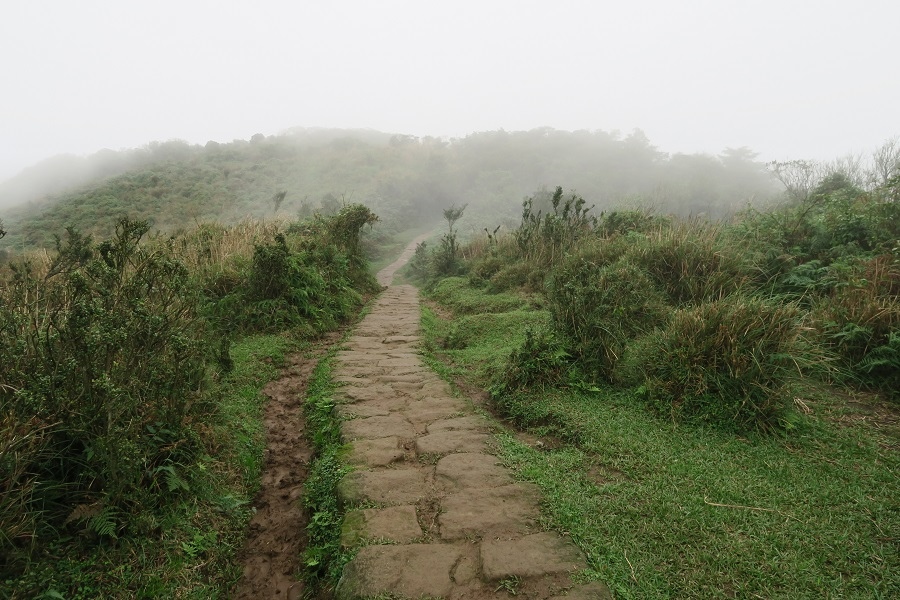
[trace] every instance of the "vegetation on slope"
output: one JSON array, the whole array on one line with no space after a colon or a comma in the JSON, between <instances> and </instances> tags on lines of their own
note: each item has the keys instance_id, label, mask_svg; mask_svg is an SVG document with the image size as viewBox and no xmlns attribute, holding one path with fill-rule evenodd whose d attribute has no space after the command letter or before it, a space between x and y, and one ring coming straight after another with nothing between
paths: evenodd
<instances>
[{"instance_id":1,"label":"vegetation on slope","mask_svg":"<svg viewBox=\"0 0 900 600\"><path fill-rule=\"evenodd\" d=\"M33 172L16 188L16 180L0 186L0 201L10 233L2 246L18 250L53 246L53 234L71 225L98 238L110 237L121 214L152 222L153 228L169 233L208 221L234 223L247 217L260 218L276 214L305 217L316 211L332 215L346 203L361 202L382 217L389 234L395 230L428 225L439 219L441 209L454 201L498 222L515 223L514 202L551 181L567 181L588 197L597 198L603 206L640 200L655 203L665 202L667 212L729 214L751 201L766 200L774 191L774 181L749 149L726 150L719 156L662 154L639 131L626 136L604 132L565 132L545 128L526 132L486 132L451 141L382 134L375 132L296 130L280 136L255 136L249 141L193 146L175 140L123 154L117 163L106 152L96 158L95 178L72 176L72 189L40 187L62 179L50 166L39 176ZM24 202L12 208L6 199ZM36 190L30 197L18 188Z\"/></svg>"},{"instance_id":2,"label":"vegetation on slope","mask_svg":"<svg viewBox=\"0 0 900 600\"><path fill-rule=\"evenodd\" d=\"M501 455L523 477L544 489L546 525L571 534L587 554L591 568L584 576L604 580L622 598L709 597L892 597L900 592L896 549L898 440L896 393L900 388L900 357L896 343L900 328L900 177L866 189L831 175L811 187L812 193L767 212L748 211L727 225L628 210L608 212L593 219L579 195L553 194L548 212L534 214L534 199L525 202L520 227L506 236L493 231L459 248L455 263L445 260L449 244L420 249L411 266L432 298L453 314L448 320L426 310L423 320L430 351L452 362L455 374L490 389L494 410L543 439L526 445L511 437L501 439Z\"/></svg>"},{"instance_id":3,"label":"vegetation on slope","mask_svg":"<svg viewBox=\"0 0 900 600\"><path fill-rule=\"evenodd\" d=\"M249 515L247 506L261 467L260 388L288 348L347 319L376 286L361 255L359 233L375 216L364 206L350 205L332 217L300 223L245 224L237 228L207 226L173 238L147 237L149 224L122 218L113 237L99 243L71 228L50 261L18 261L8 264L0 292L0 469L0 580L5 596L94 597L216 596L224 594L237 574L228 571Z\"/></svg>"}]
</instances>

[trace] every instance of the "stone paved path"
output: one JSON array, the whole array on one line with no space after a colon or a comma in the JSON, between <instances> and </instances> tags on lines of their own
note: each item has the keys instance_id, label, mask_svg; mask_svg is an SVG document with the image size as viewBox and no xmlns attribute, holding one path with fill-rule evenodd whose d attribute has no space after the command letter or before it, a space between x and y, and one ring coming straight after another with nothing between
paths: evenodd
<instances>
[{"instance_id":1,"label":"stone paved path","mask_svg":"<svg viewBox=\"0 0 900 600\"><path fill-rule=\"evenodd\" d=\"M339 493L348 510L341 542L349 548L365 544L346 566L336 592L340 600L377 597L472 599L509 597L511 591L524 598L612 598L603 584L573 585L569 576L586 566L583 556L570 540L538 527L538 491L531 484L517 483L491 452L491 424L475 413L469 400L453 396L448 385L422 363L418 354L419 308L417 289L407 285L387 287L336 358L334 377L342 386L336 392L337 409L343 418L342 435L349 448L347 459L356 469L341 482ZM393 265L381 273L382 283L389 284L397 265Z\"/></svg>"}]
</instances>

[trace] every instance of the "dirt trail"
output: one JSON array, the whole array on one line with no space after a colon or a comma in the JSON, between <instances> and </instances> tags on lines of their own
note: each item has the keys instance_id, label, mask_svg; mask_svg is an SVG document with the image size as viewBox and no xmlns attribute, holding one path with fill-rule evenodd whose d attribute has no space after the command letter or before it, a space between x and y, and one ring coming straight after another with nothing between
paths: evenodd
<instances>
[{"instance_id":1,"label":"dirt trail","mask_svg":"<svg viewBox=\"0 0 900 600\"><path fill-rule=\"evenodd\" d=\"M282 373L279 379L268 384L263 391L269 398L264 410L264 421L267 443L260 490L252 503L256 511L251 520L247 541L238 558L243 567L243 574L230 597L236 600L252 600L276 598L280 600L297 600L303 596L303 585L296 580L302 551L305 546L307 518L300 504L312 450L304 435L303 400L309 377L319 359L296 354L287 358L289 365ZM339 337L333 334L319 345L320 350L336 342Z\"/></svg>"},{"instance_id":2,"label":"dirt trail","mask_svg":"<svg viewBox=\"0 0 900 600\"><path fill-rule=\"evenodd\" d=\"M388 287L336 357L334 377L342 386L336 392L337 409L345 419L341 433L349 448L347 459L356 469L343 480L338 491L346 505L367 507L347 512L341 541L347 548L366 543L346 566L335 594L340 600L363 599L377 596L460 599L505 598L512 594L531 599L562 598L612 598L603 584L573 585L569 576L585 566L584 558L571 541L551 532L542 531L538 523L538 492L532 485L516 482L491 452L491 424L475 413L471 401L453 396L448 385L422 363L418 354L419 304L417 290L410 285ZM402 260L379 273L379 281L388 286ZM414 241L404 254L410 257L416 245Z\"/></svg>"}]
</instances>

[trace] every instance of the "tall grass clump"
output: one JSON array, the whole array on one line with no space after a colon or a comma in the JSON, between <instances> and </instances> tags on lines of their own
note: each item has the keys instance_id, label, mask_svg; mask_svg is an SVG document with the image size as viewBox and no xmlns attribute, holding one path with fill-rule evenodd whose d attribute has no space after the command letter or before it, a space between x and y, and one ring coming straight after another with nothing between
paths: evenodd
<instances>
[{"instance_id":1,"label":"tall grass clump","mask_svg":"<svg viewBox=\"0 0 900 600\"><path fill-rule=\"evenodd\" d=\"M793 305L782 305L734 294L721 300L675 310L661 327L639 338L629 345L625 357L616 370L617 379L642 387L649 405L659 413L677 421L703 422L731 430L772 430L786 424L785 418L792 404L791 385L800 373L801 367L811 360L810 348L804 337L800 311Z\"/></svg>"},{"instance_id":2,"label":"tall grass clump","mask_svg":"<svg viewBox=\"0 0 900 600\"><path fill-rule=\"evenodd\" d=\"M362 301L361 292L375 291L376 283L367 270L358 237L362 228L378 218L365 207L351 204L332 217L318 217L312 221L287 225L284 232L272 231L270 236L255 239L252 244L252 255L240 257L231 273L237 274L232 283L225 284L220 274L203 288L209 292L208 312L220 331L231 333L268 332L300 327L310 335L330 329L347 318Z\"/></svg>"},{"instance_id":3,"label":"tall grass clump","mask_svg":"<svg viewBox=\"0 0 900 600\"><path fill-rule=\"evenodd\" d=\"M675 305L697 304L722 298L738 290L750 277L753 268L743 257L740 248L728 247L723 240L721 227L709 223L694 221L668 225L652 230L630 247L627 253L628 258L648 272Z\"/></svg>"},{"instance_id":4,"label":"tall grass clump","mask_svg":"<svg viewBox=\"0 0 900 600\"><path fill-rule=\"evenodd\" d=\"M567 341L569 351L576 357L583 372L590 377L609 379L628 342L633 338L652 329L664 319L667 309L664 297L651 277L639 267L625 260L620 260L610 265L600 266L590 260L590 253L577 253L565 260L554 272L547 289L548 306L554 326Z\"/></svg>"},{"instance_id":5,"label":"tall grass clump","mask_svg":"<svg viewBox=\"0 0 900 600\"><path fill-rule=\"evenodd\" d=\"M900 261L889 255L881 255L867 260L861 259L834 265L828 271L830 285L826 293L815 299L812 313L826 345L837 352L854 379L866 386L884 391L895 398L900 397L900 300Z\"/></svg>"}]
</instances>

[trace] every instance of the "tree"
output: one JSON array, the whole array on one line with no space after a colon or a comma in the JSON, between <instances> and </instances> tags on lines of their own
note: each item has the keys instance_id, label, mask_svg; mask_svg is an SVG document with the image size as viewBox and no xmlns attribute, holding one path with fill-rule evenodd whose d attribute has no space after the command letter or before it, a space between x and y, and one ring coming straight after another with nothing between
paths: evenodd
<instances>
[{"instance_id":1,"label":"tree","mask_svg":"<svg viewBox=\"0 0 900 600\"><path fill-rule=\"evenodd\" d=\"M278 213L277 212L285 198L288 191L281 190L283 191L276 192L273 197L272 200L274 204L274 213Z\"/></svg>"},{"instance_id":2,"label":"tree","mask_svg":"<svg viewBox=\"0 0 900 600\"><path fill-rule=\"evenodd\" d=\"M808 199L812 191L822 178L822 168L820 164L815 162L802 160L793 160L791 161L774 161L767 163L767 167L772 174L784 187L791 200L802 203Z\"/></svg>"},{"instance_id":3,"label":"tree","mask_svg":"<svg viewBox=\"0 0 900 600\"><path fill-rule=\"evenodd\" d=\"M872 158L873 162L872 169L869 175L869 183L875 187L885 187L893 179L900 176L900 136L896 136L886 141L886 142L874 152Z\"/></svg>"}]
</instances>

